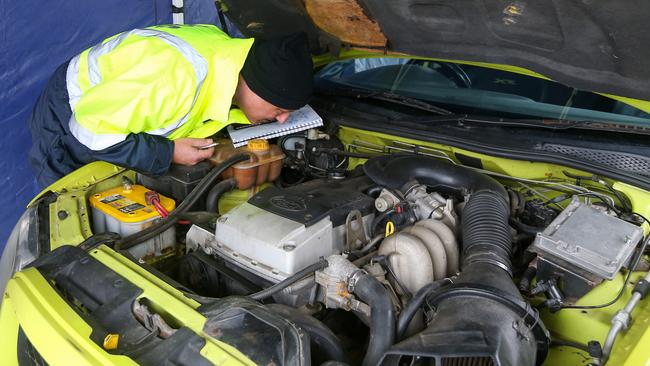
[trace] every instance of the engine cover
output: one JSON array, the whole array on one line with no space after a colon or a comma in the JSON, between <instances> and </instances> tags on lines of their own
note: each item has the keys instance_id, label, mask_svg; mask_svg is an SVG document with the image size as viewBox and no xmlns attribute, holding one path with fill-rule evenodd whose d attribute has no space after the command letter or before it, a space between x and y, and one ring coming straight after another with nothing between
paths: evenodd
<instances>
[{"instance_id":1,"label":"engine cover","mask_svg":"<svg viewBox=\"0 0 650 366\"><path fill-rule=\"evenodd\" d=\"M340 181L326 180L315 180L290 189L268 188L250 199L247 203L240 205L218 219L215 231L215 240L208 244L212 252L225 258L241 267L273 282L277 282L318 261L319 258L342 252L346 241L345 221L348 214L355 209L361 211L365 228L367 233L374 214L374 200L362 192L368 185L368 180L364 177Z\"/></svg>"}]
</instances>

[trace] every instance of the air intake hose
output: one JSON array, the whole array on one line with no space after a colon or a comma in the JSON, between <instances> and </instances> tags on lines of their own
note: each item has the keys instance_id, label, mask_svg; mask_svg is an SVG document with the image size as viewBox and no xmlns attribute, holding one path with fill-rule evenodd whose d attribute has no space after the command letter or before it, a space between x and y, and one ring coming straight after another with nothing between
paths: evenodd
<instances>
[{"instance_id":1,"label":"air intake hose","mask_svg":"<svg viewBox=\"0 0 650 366\"><path fill-rule=\"evenodd\" d=\"M512 280L512 246L509 233L508 220L510 213L508 196L504 188L493 178L465 167L454 165L430 157L409 155L393 155L369 159L364 166L365 174L379 185L394 189L401 189L414 180L429 187L435 191L464 197L469 195L462 213L461 219L463 243L462 271L454 285L434 293L427 300L427 304L437 309L426 330L395 345L386 354L385 365L405 355L428 357L437 360L436 364L445 364L450 359L476 360L483 359L495 365L532 365L541 363L545 358L548 347L548 333L538 318L537 314L522 298Z\"/></svg>"}]
</instances>

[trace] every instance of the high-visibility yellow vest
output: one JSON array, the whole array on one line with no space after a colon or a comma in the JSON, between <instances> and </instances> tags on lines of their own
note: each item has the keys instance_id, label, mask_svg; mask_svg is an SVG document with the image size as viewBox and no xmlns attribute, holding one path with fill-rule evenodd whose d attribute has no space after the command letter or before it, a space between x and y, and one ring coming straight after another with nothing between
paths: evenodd
<instances>
[{"instance_id":1,"label":"high-visibility yellow vest","mask_svg":"<svg viewBox=\"0 0 650 366\"><path fill-rule=\"evenodd\" d=\"M240 72L254 39L232 39L213 25L168 25L133 30L116 35L86 50L71 60L67 70L66 80L70 105L73 112L69 125L71 132L79 141L92 150L101 150L120 142L130 133L146 133L174 139L182 137L208 137L233 122L244 123L249 122L240 110L229 111Z\"/></svg>"}]
</instances>

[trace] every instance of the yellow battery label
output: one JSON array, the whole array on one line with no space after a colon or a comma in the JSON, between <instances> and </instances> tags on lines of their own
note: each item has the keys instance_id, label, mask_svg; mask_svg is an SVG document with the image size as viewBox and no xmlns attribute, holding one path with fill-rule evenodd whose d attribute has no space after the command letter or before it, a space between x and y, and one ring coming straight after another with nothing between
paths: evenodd
<instances>
[{"instance_id":1,"label":"yellow battery label","mask_svg":"<svg viewBox=\"0 0 650 366\"><path fill-rule=\"evenodd\" d=\"M123 213L127 213L136 211L140 209L147 209L147 206L130 200L119 194L115 194L102 199L100 202L107 204ZM145 210L145 212L151 212L150 208L149 210Z\"/></svg>"},{"instance_id":2,"label":"yellow battery label","mask_svg":"<svg viewBox=\"0 0 650 366\"><path fill-rule=\"evenodd\" d=\"M145 194L151 191L145 187L137 185L132 185L130 190L126 190L122 187L119 187L93 195L90 199L91 206L110 216L115 218L123 222L139 222L160 216L154 206L146 204ZM172 199L159 195L161 205L168 211L175 209L175 203Z\"/></svg>"}]
</instances>

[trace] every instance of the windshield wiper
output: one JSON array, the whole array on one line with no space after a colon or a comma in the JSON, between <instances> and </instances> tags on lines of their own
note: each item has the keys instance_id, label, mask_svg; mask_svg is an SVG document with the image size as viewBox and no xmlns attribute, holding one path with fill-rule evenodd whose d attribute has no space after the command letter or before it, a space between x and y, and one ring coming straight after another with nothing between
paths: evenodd
<instances>
[{"instance_id":1,"label":"windshield wiper","mask_svg":"<svg viewBox=\"0 0 650 366\"><path fill-rule=\"evenodd\" d=\"M468 126L472 124L489 125L500 127L506 127L521 128L523 127L556 130L585 129L643 134L650 134L650 128L636 125L630 125L614 122L607 122L587 120L572 120L540 118L511 118L495 117L466 114L455 114L450 116L416 117L406 116L402 118L394 118L389 121L394 122L405 122L425 124L441 124L447 122L455 123L459 126Z\"/></svg>"},{"instance_id":2,"label":"windshield wiper","mask_svg":"<svg viewBox=\"0 0 650 366\"><path fill-rule=\"evenodd\" d=\"M543 118L536 119L524 118L520 119L516 118L495 118L493 119L468 115L464 118L458 120L459 123L467 122L472 123L493 125L501 127L514 127L518 128L523 127L541 128L555 130L585 129L605 131L622 132L644 134L650 134L650 129L642 126L631 125L615 122L608 122L588 120L545 119Z\"/></svg>"},{"instance_id":3,"label":"windshield wiper","mask_svg":"<svg viewBox=\"0 0 650 366\"><path fill-rule=\"evenodd\" d=\"M369 99L380 100L398 104L444 116L454 116L456 113L422 100L386 91L380 91L358 88L335 88L333 89L319 90L319 92L331 95L343 95L352 97L358 99Z\"/></svg>"},{"instance_id":4,"label":"windshield wiper","mask_svg":"<svg viewBox=\"0 0 650 366\"><path fill-rule=\"evenodd\" d=\"M456 123L460 126L466 126L472 123L502 127L522 128L522 127L558 130L583 129L644 134L650 135L650 128L637 125L630 125L618 122L614 122L590 120L573 120L546 118L508 118L456 113L426 101L390 92L373 90L356 87L335 87L333 88L321 89L317 92L334 96L341 95L359 99L371 99L385 101L433 113L438 116L405 116L401 118L389 118L386 122L404 122L428 124Z\"/></svg>"}]
</instances>

